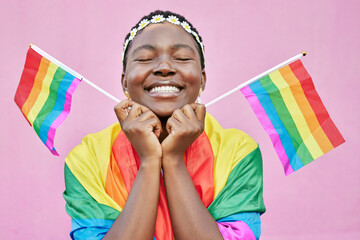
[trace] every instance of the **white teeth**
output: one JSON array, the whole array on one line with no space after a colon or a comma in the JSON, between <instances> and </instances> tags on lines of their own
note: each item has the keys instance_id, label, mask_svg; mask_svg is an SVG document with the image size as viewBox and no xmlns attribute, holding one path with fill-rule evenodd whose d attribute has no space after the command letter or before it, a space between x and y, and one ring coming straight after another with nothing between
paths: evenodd
<instances>
[{"instance_id":1,"label":"white teeth","mask_svg":"<svg viewBox=\"0 0 360 240\"><path fill-rule=\"evenodd\" d=\"M155 87L149 90L150 93L172 93L176 92L175 93L180 91L180 89L174 86L162 86L158 87Z\"/></svg>"}]
</instances>

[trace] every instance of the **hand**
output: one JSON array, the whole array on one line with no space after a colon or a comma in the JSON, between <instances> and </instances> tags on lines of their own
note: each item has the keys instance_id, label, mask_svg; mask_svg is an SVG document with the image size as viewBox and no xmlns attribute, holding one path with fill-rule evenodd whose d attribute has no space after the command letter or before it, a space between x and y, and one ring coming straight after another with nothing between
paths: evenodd
<instances>
[{"instance_id":1,"label":"hand","mask_svg":"<svg viewBox=\"0 0 360 240\"><path fill-rule=\"evenodd\" d=\"M168 120L166 125L166 129L169 134L163 141L161 145L163 152L163 158L170 159L183 159L183 155L189 146L200 136L204 129L204 124L205 114L206 110L204 105L194 103L190 105L186 105L181 109L176 109Z\"/></svg>"},{"instance_id":2,"label":"hand","mask_svg":"<svg viewBox=\"0 0 360 240\"><path fill-rule=\"evenodd\" d=\"M160 161L162 156L162 149L160 143L158 139L162 130L160 121L156 115L150 110L146 107L127 99L122 101L114 107L114 110L120 123L122 130L133 146L140 157L142 164L145 159L149 159L151 161ZM129 111L129 107L131 110Z\"/></svg>"}]
</instances>

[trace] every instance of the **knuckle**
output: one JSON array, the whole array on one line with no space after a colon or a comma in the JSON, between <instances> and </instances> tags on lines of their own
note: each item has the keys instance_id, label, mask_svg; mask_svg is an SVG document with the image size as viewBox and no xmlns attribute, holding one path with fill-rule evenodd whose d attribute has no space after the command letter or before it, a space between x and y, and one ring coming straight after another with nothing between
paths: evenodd
<instances>
[{"instance_id":1,"label":"knuckle","mask_svg":"<svg viewBox=\"0 0 360 240\"><path fill-rule=\"evenodd\" d=\"M115 112L119 112L117 111L121 110L122 107L120 106L122 106L120 102L119 104L115 105L113 109L114 109Z\"/></svg>"},{"instance_id":2,"label":"knuckle","mask_svg":"<svg viewBox=\"0 0 360 240\"><path fill-rule=\"evenodd\" d=\"M180 109L175 109L177 110L174 110L173 114L178 114L182 112Z\"/></svg>"},{"instance_id":3,"label":"knuckle","mask_svg":"<svg viewBox=\"0 0 360 240\"><path fill-rule=\"evenodd\" d=\"M188 109L192 109L192 106L190 104L186 104L184 107Z\"/></svg>"},{"instance_id":4,"label":"knuckle","mask_svg":"<svg viewBox=\"0 0 360 240\"><path fill-rule=\"evenodd\" d=\"M121 107L128 104L129 102L130 101L126 99L121 101L117 104L117 106Z\"/></svg>"},{"instance_id":5,"label":"knuckle","mask_svg":"<svg viewBox=\"0 0 360 240\"><path fill-rule=\"evenodd\" d=\"M150 111L151 112L149 108L143 105L139 105L143 108L144 112Z\"/></svg>"},{"instance_id":6,"label":"knuckle","mask_svg":"<svg viewBox=\"0 0 360 240\"><path fill-rule=\"evenodd\" d=\"M153 112L149 111L147 111L143 113L146 117L147 116L149 115L149 117L153 117L156 116Z\"/></svg>"},{"instance_id":7,"label":"knuckle","mask_svg":"<svg viewBox=\"0 0 360 240\"><path fill-rule=\"evenodd\" d=\"M149 118L149 123L152 124L153 123L157 123L157 120L155 118L151 118L150 120Z\"/></svg>"},{"instance_id":8,"label":"knuckle","mask_svg":"<svg viewBox=\"0 0 360 240\"><path fill-rule=\"evenodd\" d=\"M170 124L174 125L176 122L177 121L173 118L170 118L169 121Z\"/></svg>"},{"instance_id":9,"label":"knuckle","mask_svg":"<svg viewBox=\"0 0 360 240\"><path fill-rule=\"evenodd\" d=\"M137 103L134 103L132 107L132 108L136 109L140 107L141 106Z\"/></svg>"}]
</instances>

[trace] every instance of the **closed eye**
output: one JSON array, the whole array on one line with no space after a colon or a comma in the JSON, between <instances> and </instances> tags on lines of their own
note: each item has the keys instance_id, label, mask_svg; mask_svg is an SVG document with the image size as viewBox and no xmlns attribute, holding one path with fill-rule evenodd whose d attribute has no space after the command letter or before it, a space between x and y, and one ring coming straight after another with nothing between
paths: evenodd
<instances>
[{"instance_id":1,"label":"closed eye","mask_svg":"<svg viewBox=\"0 0 360 240\"><path fill-rule=\"evenodd\" d=\"M183 61L188 61L193 59L190 58L177 58L174 60Z\"/></svg>"},{"instance_id":2,"label":"closed eye","mask_svg":"<svg viewBox=\"0 0 360 240\"><path fill-rule=\"evenodd\" d=\"M147 58L145 59L137 59L134 61L141 62L147 62L153 60L152 58Z\"/></svg>"}]
</instances>

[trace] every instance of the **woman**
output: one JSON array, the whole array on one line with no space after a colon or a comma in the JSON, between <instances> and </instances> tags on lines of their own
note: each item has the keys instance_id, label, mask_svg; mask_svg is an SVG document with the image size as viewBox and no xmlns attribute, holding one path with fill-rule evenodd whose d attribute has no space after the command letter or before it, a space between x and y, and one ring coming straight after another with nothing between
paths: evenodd
<instances>
[{"instance_id":1,"label":"woman","mask_svg":"<svg viewBox=\"0 0 360 240\"><path fill-rule=\"evenodd\" d=\"M262 198L262 166L260 152L256 143L247 135L239 130L222 128L205 110L205 106L194 102L205 87L206 79L202 40L195 28L182 16L169 12L155 11L141 19L126 38L124 46L122 84L125 95L129 97L115 106L115 112L121 126L115 124L100 132L86 136L80 145L73 149L66 159L65 173L66 189L63 196L67 202L66 209L72 219L72 230L70 235L74 239L151 239L196 239L258 239L260 235L260 216L265 210Z\"/></svg>"}]
</instances>

